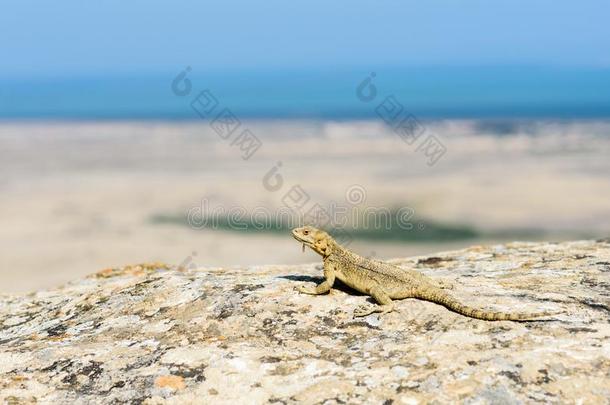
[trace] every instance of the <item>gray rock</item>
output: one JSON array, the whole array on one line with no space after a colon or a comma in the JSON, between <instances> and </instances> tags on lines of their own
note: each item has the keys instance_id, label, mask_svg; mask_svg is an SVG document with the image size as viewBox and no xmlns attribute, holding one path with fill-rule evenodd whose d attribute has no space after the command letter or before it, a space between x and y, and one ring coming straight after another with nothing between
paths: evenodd
<instances>
[{"instance_id":1,"label":"gray rock","mask_svg":"<svg viewBox=\"0 0 610 405\"><path fill-rule=\"evenodd\" d=\"M293 290L298 283L320 281L319 264L302 266L259 266L248 268L204 268L181 271L158 263L109 269L54 290L0 297L0 398L7 403L281 403L443 403L459 401L466 403L608 403L610 391L610 243L600 240L559 243L517 243L488 247L481 246L419 258L398 259L393 262L405 268L415 268L454 287L450 293L472 306L507 311L564 310L552 321L523 323L482 321L463 317L435 304L409 299L398 303L399 312L354 320L352 310L369 299L340 287L327 296L302 296Z\"/></svg>"}]
</instances>

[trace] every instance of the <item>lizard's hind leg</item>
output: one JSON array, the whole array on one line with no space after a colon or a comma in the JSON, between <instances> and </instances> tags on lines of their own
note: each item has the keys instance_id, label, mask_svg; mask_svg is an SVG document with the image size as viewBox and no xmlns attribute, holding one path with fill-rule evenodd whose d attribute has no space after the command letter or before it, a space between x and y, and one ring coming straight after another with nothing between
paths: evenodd
<instances>
[{"instance_id":1,"label":"lizard's hind leg","mask_svg":"<svg viewBox=\"0 0 610 405\"><path fill-rule=\"evenodd\" d=\"M361 317L366 316L373 313L386 313L391 312L395 310L394 305L390 297L380 286L376 285L371 288L369 294L379 305L364 305L357 307L354 311L354 317Z\"/></svg>"}]
</instances>

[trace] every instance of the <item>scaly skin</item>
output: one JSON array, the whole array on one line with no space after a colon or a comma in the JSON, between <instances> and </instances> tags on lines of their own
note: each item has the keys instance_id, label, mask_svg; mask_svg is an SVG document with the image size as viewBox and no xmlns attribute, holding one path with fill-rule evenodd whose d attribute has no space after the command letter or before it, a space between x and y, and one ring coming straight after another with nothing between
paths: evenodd
<instances>
[{"instance_id":1,"label":"scaly skin","mask_svg":"<svg viewBox=\"0 0 610 405\"><path fill-rule=\"evenodd\" d=\"M323 258L325 280L314 288L299 285L298 290L303 293L315 295L328 293L337 279L359 292L369 295L380 305L376 306L360 306L354 312L354 316L365 316L375 312L386 313L396 310L392 299L415 298L437 303L457 313L473 318L490 321L508 320L513 321L526 321L541 317L556 314L547 312L531 313L510 313L485 311L462 304L439 287L439 283L413 270L404 270L390 264L365 258L358 255L340 246L328 233L310 226L293 229L292 234L296 240L311 248Z\"/></svg>"}]
</instances>

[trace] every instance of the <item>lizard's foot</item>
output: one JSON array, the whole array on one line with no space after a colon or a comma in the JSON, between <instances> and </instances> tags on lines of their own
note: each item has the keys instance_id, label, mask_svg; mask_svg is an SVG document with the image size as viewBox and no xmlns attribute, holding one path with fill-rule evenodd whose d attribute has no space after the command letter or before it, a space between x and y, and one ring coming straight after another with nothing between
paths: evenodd
<instances>
[{"instance_id":1,"label":"lizard's foot","mask_svg":"<svg viewBox=\"0 0 610 405\"><path fill-rule=\"evenodd\" d=\"M355 308L353 313L354 317L363 317L375 312L375 307L374 307L370 305L362 305Z\"/></svg>"},{"instance_id":2,"label":"lizard's foot","mask_svg":"<svg viewBox=\"0 0 610 405\"><path fill-rule=\"evenodd\" d=\"M362 317L367 316L373 313L388 313L394 311L394 305L361 305L354 310L354 317Z\"/></svg>"},{"instance_id":3,"label":"lizard's foot","mask_svg":"<svg viewBox=\"0 0 610 405\"><path fill-rule=\"evenodd\" d=\"M300 285L296 287L297 291L298 291L305 294L313 295L317 295L316 289L308 286L306 285Z\"/></svg>"}]
</instances>

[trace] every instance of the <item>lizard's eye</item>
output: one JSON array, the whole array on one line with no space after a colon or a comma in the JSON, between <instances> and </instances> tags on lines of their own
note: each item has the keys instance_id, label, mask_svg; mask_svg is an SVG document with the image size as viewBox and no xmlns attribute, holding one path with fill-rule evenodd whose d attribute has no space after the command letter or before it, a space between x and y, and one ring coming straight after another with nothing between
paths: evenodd
<instances>
[{"instance_id":1,"label":"lizard's eye","mask_svg":"<svg viewBox=\"0 0 610 405\"><path fill-rule=\"evenodd\" d=\"M308 235L309 233L309 231L308 230L304 230L303 233L304 235Z\"/></svg>"}]
</instances>

